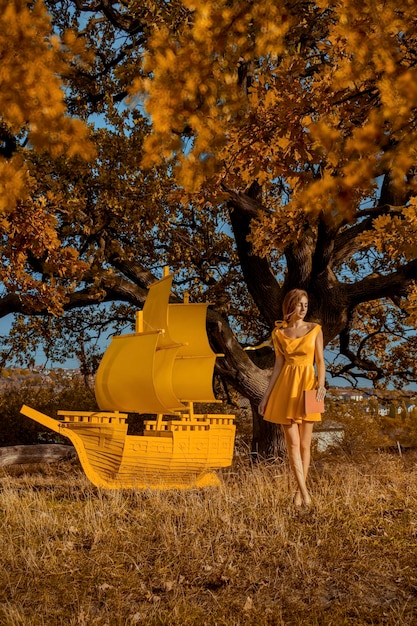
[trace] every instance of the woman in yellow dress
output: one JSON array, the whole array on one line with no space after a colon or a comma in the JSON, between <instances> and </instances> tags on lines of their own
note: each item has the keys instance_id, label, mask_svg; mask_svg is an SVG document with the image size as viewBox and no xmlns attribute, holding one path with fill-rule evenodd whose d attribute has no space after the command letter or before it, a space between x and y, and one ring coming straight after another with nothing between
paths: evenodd
<instances>
[{"instance_id":1,"label":"woman in yellow dress","mask_svg":"<svg viewBox=\"0 0 417 626\"><path fill-rule=\"evenodd\" d=\"M304 321L308 308L308 296L304 290L294 289L286 294L283 303L284 323L277 323L272 335L276 359L274 368L266 391L259 406L259 412L266 421L282 424L289 460L297 482L298 488L294 497L294 504L310 506L311 498L306 485L306 480L310 463L313 424L321 420L321 413L305 413L304 391L317 388L317 401L325 398L325 367L323 351L323 337L321 325ZM317 381L315 372L314 363L317 369Z\"/></svg>"}]
</instances>

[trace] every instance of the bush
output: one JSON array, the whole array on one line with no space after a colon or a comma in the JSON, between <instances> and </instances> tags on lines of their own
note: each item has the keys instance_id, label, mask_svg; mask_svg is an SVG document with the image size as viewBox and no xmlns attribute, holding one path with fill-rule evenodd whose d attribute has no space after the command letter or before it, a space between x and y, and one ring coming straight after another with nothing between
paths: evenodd
<instances>
[{"instance_id":1,"label":"bush","mask_svg":"<svg viewBox=\"0 0 417 626\"><path fill-rule=\"evenodd\" d=\"M393 417L385 417L382 421L382 427L383 431L388 437L392 445L399 445L405 448L417 448L417 413L415 409L409 414L403 411L399 416L398 414Z\"/></svg>"},{"instance_id":2,"label":"bush","mask_svg":"<svg viewBox=\"0 0 417 626\"><path fill-rule=\"evenodd\" d=\"M326 402L326 408L325 419L334 422L343 429L343 435L341 439L337 444L337 448L350 456L360 455L373 450L384 448L391 446L392 442L389 435L383 427L384 423L382 418L378 414L377 410L373 410L372 403L350 401L348 402L337 399L329 398Z\"/></svg>"},{"instance_id":3,"label":"bush","mask_svg":"<svg viewBox=\"0 0 417 626\"><path fill-rule=\"evenodd\" d=\"M409 413L406 409L399 412L394 408L387 417L378 414L378 404L372 399L362 402L342 400L329 394L326 403L326 411L324 415L324 427L328 423L339 427L343 432L342 436L332 448L341 451L351 456L360 455L378 450L384 450L400 446L404 448L417 448L417 410L415 409Z\"/></svg>"},{"instance_id":4,"label":"bush","mask_svg":"<svg viewBox=\"0 0 417 626\"><path fill-rule=\"evenodd\" d=\"M94 411L98 408L95 399L94 392L84 384L81 378L77 376L70 378L57 375L54 379L42 380L39 376L27 380L10 382L3 389L0 400L0 446L25 445L40 443L68 443L67 439L60 436L20 413L23 404L30 406L51 417L56 417L58 409Z\"/></svg>"}]
</instances>

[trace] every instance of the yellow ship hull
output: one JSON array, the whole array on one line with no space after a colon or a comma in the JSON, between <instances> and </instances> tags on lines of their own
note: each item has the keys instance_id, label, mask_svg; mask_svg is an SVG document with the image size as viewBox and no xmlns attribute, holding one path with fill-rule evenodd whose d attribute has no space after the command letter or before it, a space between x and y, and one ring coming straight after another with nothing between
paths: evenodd
<instances>
[{"instance_id":1,"label":"yellow ship hull","mask_svg":"<svg viewBox=\"0 0 417 626\"><path fill-rule=\"evenodd\" d=\"M69 439L76 449L82 468L91 482L98 487L112 489L157 488L161 489L201 487L220 484L219 478L214 470L231 465L233 456L235 433L234 416L229 415L209 414L163 420L161 416L154 420L146 420L144 435L127 435L126 413L114 412L87 412L59 411L60 419L56 420L24 404L21 410L23 414Z\"/></svg>"}]
</instances>

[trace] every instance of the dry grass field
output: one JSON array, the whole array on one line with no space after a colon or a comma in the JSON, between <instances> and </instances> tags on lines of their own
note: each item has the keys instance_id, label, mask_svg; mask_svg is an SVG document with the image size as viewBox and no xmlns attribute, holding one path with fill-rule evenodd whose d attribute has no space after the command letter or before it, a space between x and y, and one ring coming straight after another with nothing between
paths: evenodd
<instances>
[{"instance_id":1,"label":"dry grass field","mask_svg":"<svg viewBox=\"0 0 417 626\"><path fill-rule=\"evenodd\" d=\"M187 491L100 491L90 484L74 460L52 465L7 468L0 471L1 526L0 623L4 626L126 626L135 625L158 626L264 626L287 625L320 626L417 624L417 453L411 451L402 455L391 453L369 453L358 459L339 454L316 454L309 481L315 504L308 510L296 511L291 503L294 486L286 465L252 465L238 457L233 467L222 473L222 487Z\"/></svg>"}]
</instances>

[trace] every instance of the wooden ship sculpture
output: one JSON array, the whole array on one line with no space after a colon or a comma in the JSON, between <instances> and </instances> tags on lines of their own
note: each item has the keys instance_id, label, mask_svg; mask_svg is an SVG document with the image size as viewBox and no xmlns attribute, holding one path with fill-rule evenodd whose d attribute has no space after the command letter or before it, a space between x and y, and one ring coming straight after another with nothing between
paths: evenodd
<instances>
[{"instance_id":1,"label":"wooden ship sculpture","mask_svg":"<svg viewBox=\"0 0 417 626\"><path fill-rule=\"evenodd\" d=\"M85 474L94 485L110 489L127 488L146 488L157 489L203 487L221 483L214 470L232 465L235 433L234 416L227 414L194 414L193 402L206 403L216 402L213 394L212 380L216 354L211 350L206 333L207 303L189 303L187 298L180 304L169 304L173 276L165 270L163 279L151 285L143 310L137 313L135 333L117 336L113 338L98 368L94 389L99 412L59 411L57 420L25 405L20 409L23 414L69 439L74 446ZM144 420L144 432L140 435L128 435L126 422L129 413L151 414L154 418Z\"/></svg>"}]
</instances>

